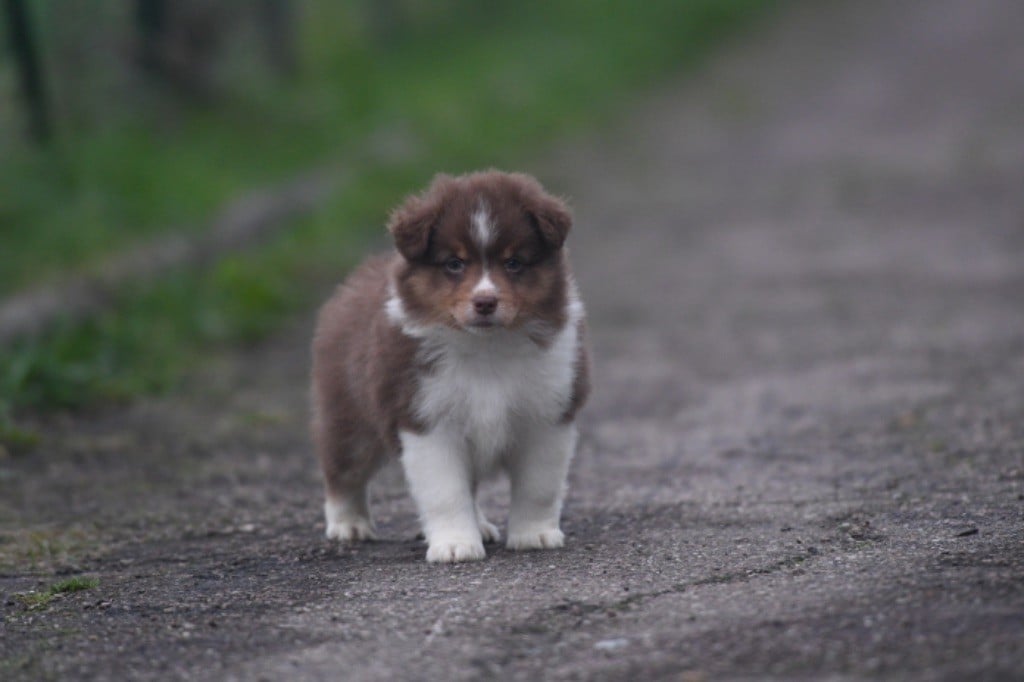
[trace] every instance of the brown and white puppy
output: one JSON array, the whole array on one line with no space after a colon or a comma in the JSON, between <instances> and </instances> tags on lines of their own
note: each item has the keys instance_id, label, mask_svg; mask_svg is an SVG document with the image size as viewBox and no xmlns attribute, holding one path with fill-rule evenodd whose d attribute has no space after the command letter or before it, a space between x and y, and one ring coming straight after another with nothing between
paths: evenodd
<instances>
[{"instance_id":1,"label":"brown and white puppy","mask_svg":"<svg viewBox=\"0 0 1024 682\"><path fill-rule=\"evenodd\" d=\"M504 470L512 483L507 546L513 549L555 548L564 544L559 520L567 470L576 444L575 416L588 394L588 363L584 340L584 312L570 272L564 244L572 222L568 208L527 175L487 171L456 177L439 175L422 195L409 197L392 215L388 227L398 252L369 260L352 273L320 311L313 347L313 437L325 477L327 537L350 541L374 538L366 487L372 476L390 457L399 455L428 541L427 561L452 562L484 559L483 541L498 541L500 531L486 519L475 498L479 481Z\"/></svg>"}]
</instances>

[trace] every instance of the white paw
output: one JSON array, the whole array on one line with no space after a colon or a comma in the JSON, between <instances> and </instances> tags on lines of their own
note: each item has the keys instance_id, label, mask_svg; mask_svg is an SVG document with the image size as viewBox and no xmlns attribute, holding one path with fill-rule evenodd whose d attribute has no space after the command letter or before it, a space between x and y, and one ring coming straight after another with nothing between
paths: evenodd
<instances>
[{"instance_id":1,"label":"white paw","mask_svg":"<svg viewBox=\"0 0 1024 682\"><path fill-rule=\"evenodd\" d=\"M431 563L451 563L482 560L486 555L482 542L478 539L474 542L470 540L460 541L456 540L450 541L443 540L430 543L426 556L427 561Z\"/></svg>"},{"instance_id":2,"label":"white paw","mask_svg":"<svg viewBox=\"0 0 1024 682\"><path fill-rule=\"evenodd\" d=\"M550 549L564 547L564 534L557 528L537 531L517 532L511 532L506 545L508 549L517 550Z\"/></svg>"},{"instance_id":3,"label":"white paw","mask_svg":"<svg viewBox=\"0 0 1024 682\"><path fill-rule=\"evenodd\" d=\"M326 537L330 539L339 540L345 542L351 542L372 540L376 539L376 533L370 521L364 518L355 519L328 521L326 531Z\"/></svg>"},{"instance_id":4,"label":"white paw","mask_svg":"<svg viewBox=\"0 0 1024 682\"><path fill-rule=\"evenodd\" d=\"M501 533L496 525L490 522L485 518L480 517L478 520L479 529L484 543L494 543L500 541L501 537Z\"/></svg>"}]
</instances>

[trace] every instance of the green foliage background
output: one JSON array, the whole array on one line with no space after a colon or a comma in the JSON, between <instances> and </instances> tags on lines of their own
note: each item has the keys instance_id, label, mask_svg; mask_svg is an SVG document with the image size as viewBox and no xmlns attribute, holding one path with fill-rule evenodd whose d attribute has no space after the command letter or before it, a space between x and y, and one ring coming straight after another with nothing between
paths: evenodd
<instances>
[{"instance_id":1,"label":"green foliage background","mask_svg":"<svg viewBox=\"0 0 1024 682\"><path fill-rule=\"evenodd\" d=\"M60 325L45 336L0 349L0 439L16 446L23 441L10 420L18 412L82 406L169 387L202 348L257 340L297 311L308 309L329 281L338 279L364 253L367 236L377 233L389 208L405 194L421 187L435 171L461 172L483 166L518 167L546 141L559 134L597 124L639 92L689 64L730 31L773 3L769 0L572 0L472 2L464 0L390 2L393 21L382 23L369 2L301 1L296 35L298 70L290 79L269 73L250 30L237 29L218 57L214 95L204 102L186 101L148 85L124 67L123 49L131 28L124 4L111 0L33 3L59 116L58 137L46 150L34 147L21 137L21 123L9 107L0 117L0 296L72 271L90 271L110 253L168 230L200 231L212 211L239 193L328 163L346 168L349 180L323 208L259 248L232 256L203 271L183 270L119 293L114 308L84 323ZM0 61L0 96L14 96L10 63ZM374 144L398 144L398 154L366 154ZM90 16L86 33L71 30L76 16Z\"/></svg>"}]
</instances>

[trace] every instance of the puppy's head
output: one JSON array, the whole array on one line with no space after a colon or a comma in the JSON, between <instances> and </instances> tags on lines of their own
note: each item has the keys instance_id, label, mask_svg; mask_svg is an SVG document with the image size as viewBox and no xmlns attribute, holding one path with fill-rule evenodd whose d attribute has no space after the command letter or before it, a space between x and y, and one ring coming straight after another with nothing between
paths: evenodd
<instances>
[{"instance_id":1,"label":"puppy's head","mask_svg":"<svg viewBox=\"0 0 1024 682\"><path fill-rule=\"evenodd\" d=\"M443 326L482 334L494 329L522 329L531 334L561 328L565 321L568 291L568 271L562 248L573 221L565 203L546 193L537 181L526 175L488 171L457 177L438 175L424 194L410 197L392 214L388 227L402 260L395 273L396 292L405 313L417 326Z\"/></svg>"}]
</instances>

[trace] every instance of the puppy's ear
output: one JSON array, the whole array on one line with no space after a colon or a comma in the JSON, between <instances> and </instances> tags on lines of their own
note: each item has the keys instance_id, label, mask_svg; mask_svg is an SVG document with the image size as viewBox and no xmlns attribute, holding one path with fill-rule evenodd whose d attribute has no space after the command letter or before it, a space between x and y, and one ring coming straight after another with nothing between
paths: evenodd
<instances>
[{"instance_id":1,"label":"puppy's ear","mask_svg":"<svg viewBox=\"0 0 1024 682\"><path fill-rule=\"evenodd\" d=\"M451 180L450 176L437 175L425 193L408 197L400 206L391 213L387 228L393 239L396 248L403 257L410 261L422 259L426 254L429 247L431 233L440 216L443 205L443 194L445 188Z\"/></svg>"},{"instance_id":2,"label":"puppy's ear","mask_svg":"<svg viewBox=\"0 0 1024 682\"><path fill-rule=\"evenodd\" d=\"M531 177L520 174L515 174L523 189L521 196L525 211L545 242L554 249L558 249L562 247L572 226L572 215L571 211L564 201L547 193L536 180Z\"/></svg>"},{"instance_id":3,"label":"puppy's ear","mask_svg":"<svg viewBox=\"0 0 1024 682\"><path fill-rule=\"evenodd\" d=\"M531 207L527 209L537 226L545 242L555 249L562 247L572 226L572 214L564 202L550 195L545 195Z\"/></svg>"}]
</instances>

